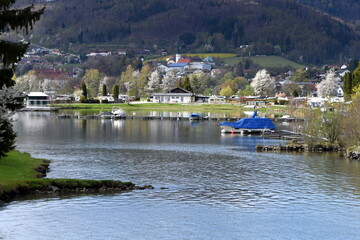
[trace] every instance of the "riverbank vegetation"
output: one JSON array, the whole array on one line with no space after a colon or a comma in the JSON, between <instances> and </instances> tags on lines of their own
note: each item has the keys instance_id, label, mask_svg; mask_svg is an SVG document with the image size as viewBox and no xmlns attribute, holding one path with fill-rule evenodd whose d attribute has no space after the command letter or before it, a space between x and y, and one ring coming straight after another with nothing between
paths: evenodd
<instances>
[{"instance_id":1,"label":"riverbank vegetation","mask_svg":"<svg viewBox=\"0 0 360 240\"><path fill-rule=\"evenodd\" d=\"M125 182L110 180L91 180L69 179L55 179L43 178L48 170L50 161L41 159L32 158L29 154L16 151L13 151L8 153L6 157L0 159L0 202L8 202L15 198L28 194L36 194L70 192L84 192L107 191L120 191L138 189L153 188L149 185L139 187L130 182Z\"/></svg>"},{"instance_id":2,"label":"riverbank vegetation","mask_svg":"<svg viewBox=\"0 0 360 240\"><path fill-rule=\"evenodd\" d=\"M307 121L304 127L305 131L305 142L310 145L314 145L320 142L328 142L342 147L348 151L353 151L350 149L358 149L360 145L360 91L359 87L355 95L354 95L350 104L333 104L324 111L317 110L309 112L306 117Z\"/></svg>"}]
</instances>

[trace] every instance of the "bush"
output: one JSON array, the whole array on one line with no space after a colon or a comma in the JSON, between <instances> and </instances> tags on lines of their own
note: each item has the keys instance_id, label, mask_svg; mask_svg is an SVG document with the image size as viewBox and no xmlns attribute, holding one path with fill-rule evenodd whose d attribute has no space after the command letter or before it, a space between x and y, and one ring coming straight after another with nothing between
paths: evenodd
<instances>
[{"instance_id":1,"label":"bush","mask_svg":"<svg viewBox=\"0 0 360 240\"><path fill-rule=\"evenodd\" d=\"M86 99L82 101L81 102L81 103L85 103L96 104L100 103L100 100L94 99Z\"/></svg>"},{"instance_id":2,"label":"bush","mask_svg":"<svg viewBox=\"0 0 360 240\"><path fill-rule=\"evenodd\" d=\"M286 100L278 100L278 104L281 105L285 105L289 102Z\"/></svg>"}]
</instances>

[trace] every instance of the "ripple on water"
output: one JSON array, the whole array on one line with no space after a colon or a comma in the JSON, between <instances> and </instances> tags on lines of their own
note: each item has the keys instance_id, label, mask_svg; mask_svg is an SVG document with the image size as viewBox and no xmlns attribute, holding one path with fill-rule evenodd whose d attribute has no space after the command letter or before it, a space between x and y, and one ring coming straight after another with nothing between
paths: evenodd
<instances>
[{"instance_id":1,"label":"ripple on water","mask_svg":"<svg viewBox=\"0 0 360 240\"><path fill-rule=\"evenodd\" d=\"M39 199L26 199L6 205L0 210L0 236L7 240L26 239L30 235L37 239L57 239L59 235L64 239L267 239L356 239L360 234L358 229L360 210L360 165L331 155L256 153L254 149L256 144L280 144L278 140L269 140L259 137L247 137L236 135L220 135L218 127L205 121L194 127L183 121L124 121L119 125L114 125L112 121L59 121L51 118L41 122L36 131L26 131L26 124L37 124L32 117L30 122L19 120L18 148L29 152L35 157L52 159L51 171L47 176L53 178L71 178L114 179L133 182L138 185L151 184L155 186L154 190L135 191L103 195L56 196Z\"/></svg>"}]
</instances>

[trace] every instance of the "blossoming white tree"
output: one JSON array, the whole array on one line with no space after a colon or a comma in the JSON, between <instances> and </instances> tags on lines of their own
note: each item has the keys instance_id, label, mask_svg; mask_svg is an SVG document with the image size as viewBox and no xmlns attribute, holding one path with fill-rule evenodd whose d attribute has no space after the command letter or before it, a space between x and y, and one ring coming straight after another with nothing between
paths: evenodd
<instances>
[{"instance_id":1,"label":"blossoming white tree","mask_svg":"<svg viewBox=\"0 0 360 240\"><path fill-rule=\"evenodd\" d=\"M145 91L149 94L160 90L161 78L161 77L158 71L156 70L153 72L152 72L149 78L149 80L145 88Z\"/></svg>"},{"instance_id":2,"label":"blossoming white tree","mask_svg":"<svg viewBox=\"0 0 360 240\"><path fill-rule=\"evenodd\" d=\"M325 79L320 82L317 86L317 93L319 97L323 97L334 96L336 93L337 88L338 90L340 79L335 72L335 70L334 69L330 69L326 74Z\"/></svg>"},{"instance_id":3,"label":"blossoming white tree","mask_svg":"<svg viewBox=\"0 0 360 240\"><path fill-rule=\"evenodd\" d=\"M272 78L265 69L262 69L258 71L253 79L252 78L251 87L253 88L255 95L266 96L268 96L274 93L275 87L275 81L273 77Z\"/></svg>"},{"instance_id":4,"label":"blossoming white tree","mask_svg":"<svg viewBox=\"0 0 360 240\"><path fill-rule=\"evenodd\" d=\"M167 71L165 75L162 80L162 82L160 86L163 90L164 92L168 92L170 90L175 87L178 79L176 77L176 72L174 71Z\"/></svg>"}]
</instances>

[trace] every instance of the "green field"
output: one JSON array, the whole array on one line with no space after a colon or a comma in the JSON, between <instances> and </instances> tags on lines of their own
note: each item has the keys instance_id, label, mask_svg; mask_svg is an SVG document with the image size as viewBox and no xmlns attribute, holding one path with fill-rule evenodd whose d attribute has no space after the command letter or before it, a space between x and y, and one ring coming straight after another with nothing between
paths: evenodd
<instances>
[{"instance_id":1,"label":"green field","mask_svg":"<svg viewBox=\"0 0 360 240\"><path fill-rule=\"evenodd\" d=\"M290 66L294 68L295 69L301 69L307 67L304 65L302 65L289 60L279 56L258 56L249 58L255 63L265 68L268 67L279 67ZM233 65L237 64L239 61L243 61L247 58L245 57L231 57L227 58L224 58L224 61L226 64Z\"/></svg>"}]
</instances>

